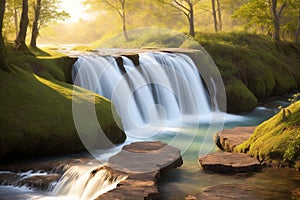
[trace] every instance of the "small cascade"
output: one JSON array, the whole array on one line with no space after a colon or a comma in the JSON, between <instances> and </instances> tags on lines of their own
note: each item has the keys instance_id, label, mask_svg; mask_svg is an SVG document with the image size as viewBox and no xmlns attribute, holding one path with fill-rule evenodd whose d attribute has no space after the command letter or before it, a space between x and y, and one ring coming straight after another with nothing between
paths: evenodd
<instances>
[{"instance_id":1,"label":"small cascade","mask_svg":"<svg viewBox=\"0 0 300 200\"><path fill-rule=\"evenodd\" d=\"M92 200L98 197L102 194L107 192L117 187L117 184L127 178L125 175L115 175L110 172L105 166L96 167L86 166L73 166L68 169L64 174L59 181L54 187L52 191L52 194L57 197L63 197L64 199L81 200Z\"/></svg>"},{"instance_id":2,"label":"small cascade","mask_svg":"<svg viewBox=\"0 0 300 200\"><path fill-rule=\"evenodd\" d=\"M132 60L124 56L120 57L123 61L123 66L121 71L116 61L112 56L106 56L92 55L79 57L73 68L73 78L74 84L95 92L109 99L114 103L117 112L121 118L124 128L127 133L133 131L142 135L139 136L148 136L142 134L146 127L164 127L170 123L179 122L184 118L190 116L206 116L211 113L206 93L196 66L190 58L184 54L176 53L147 52L139 54L139 60L140 66L135 66Z\"/></svg>"}]
</instances>

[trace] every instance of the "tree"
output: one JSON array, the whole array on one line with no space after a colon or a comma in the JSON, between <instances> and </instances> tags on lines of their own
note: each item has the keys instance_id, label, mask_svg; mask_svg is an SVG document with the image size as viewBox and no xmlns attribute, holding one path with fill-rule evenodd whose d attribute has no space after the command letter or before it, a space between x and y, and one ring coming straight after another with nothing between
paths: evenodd
<instances>
[{"instance_id":1,"label":"tree","mask_svg":"<svg viewBox=\"0 0 300 200\"><path fill-rule=\"evenodd\" d=\"M195 36L195 32L194 17L194 6L201 0L157 0L174 8L175 8L186 16L188 20L189 24L189 33L191 36Z\"/></svg>"},{"instance_id":2,"label":"tree","mask_svg":"<svg viewBox=\"0 0 300 200\"><path fill-rule=\"evenodd\" d=\"M217 16L215 4L215 0L211 0L212 8L212 13L214 21L214 29L217 34L218 31L218 27Z\"/></svg>"},{"instance_id":3,"label":"tree","mask_svg":"<svg viewBox=\"0 0 300 200\"><path fill-rule=\"evenodd\" d=\"M250 0L249 2L242 5L239 9L235 11L232 17L238 19L243 23L245 28L247 30L252 27L259 28L263 33L267 32L268 34L273 31L272 30L272 17L270 13L270 8L268 2L270 0Z\"/></svg>"},{"instance_id":4,"label":"tree","mask_svg":"<svg viewBox=\"0 0 300 200\"><path fill-rule=\"evenodd\" d=\"M28 13L28 0L22 0L22 13L20 23L19 33L17 38L15 42L15 46L18 51L28 50L27 49L26 43L26 38L27 30L29 22Z\"/></svg>"},{"instance_id":5,"label":"tree","mask_svg":"<svg viewBox=\"0 0 300 200\"><path fill-rule=\"evenodd\" d=\"M294 41L297 45L299 41L300 29L300 8L298 8L298 25L297 29L295 33Z\"/></svg>"},{"instance_id":6,"label":"tree","mask_svg":"<svg viewBox=\"0 0 300 200\"><path fill-rule=\"evenodd\" d=\"M38 24L40 16L41 4L41 0L37 0L35 4L34 2L34 19L32 27L32 31L31 38L30 46L35 47L36 47L37 39L39 33Z\"/></svg>"},{"instance_id":7,"label":"tree","mask_svg":"<svg viewBox=\"0 0 300 200\"><path fill-rule=\"evenodd\" d=\"M276 41L280 41L280 22L282 13L287 4L287 0L286 0L278 7L278 1L276 0L268 0L269 5L271 8L271 12L272 18L274 29L273 37L275 40Z\"/></svg>"},{"instance_id":8,"label":"tree","mask_svg":"<svg viewBox=\"0 0 300 200\"><path fill-rule=\"evenodd\" d=\"M218 16L219 24L218 22L219 27L218 27L221 32L223 28L222 16L221 9L220 0L216 0L217 2L217 8Z\"/></svg>"},{"instance_id":9,"label":"tree","mask_svg":"<svg viewBox=\"0 0 300 200\"><path fill-rule=\"evenodd\" d=\"M53 23L55 23L58 21L62 21L70 17L69 13L62 11L59 10L59 5L61 2L61 0L36 0L33 5L34 14L33 15L32 32L30 46L35 47L36 47L37 39L39 35L40 29L44 28L48 26Z\"/></svg>"},{"instance_id":10,"label":"tree","mask_svg":"<svg viewBox=\"0 0 300 200\"><path fill-rule=\"evenodd\" d=\"M2 34L3 22L4 17L5 9L6 0L1 0L0 3L0 67L2 70L9 71L9 67L8 62L7 55L4 43Z\"/></svg>"},{"instance_id":11,"label":"tree","mask_svg":"<svg viewBox=\"0 0 300 200\"><path fill-rule=\"evenodd\" d=\"M93 10L97 10L100 8L104 8L111 9L117 12L122 21L122 28L125 39L126 39L127 42L129 39L127 32L126 21L126 6L128 2L128 0L85 0L84 3L86 5L90 5L90 8Z\"/></svg>"}]
</instances>

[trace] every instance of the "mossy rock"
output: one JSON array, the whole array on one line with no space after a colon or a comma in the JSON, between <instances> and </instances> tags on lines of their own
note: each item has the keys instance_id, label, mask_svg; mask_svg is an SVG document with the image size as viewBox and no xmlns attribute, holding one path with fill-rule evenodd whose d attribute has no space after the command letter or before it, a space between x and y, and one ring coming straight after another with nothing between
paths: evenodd
<instances>
[{"instance_id":1,"label":"mossy rock","mask_svg":"<svg viewBox=\"0 0 300 200\"><path fill-rule=\"evenodd\" d=\"M227 106L228 112L231 112L236 113L254 109L258 104L258 100L257 99L251 91L247 88L243 82L237 79L233 79L233 80L226 84L225 84L227 100Z\"/></svg>"},{"instance_id":2,"label":"mossy rock","mask_svg":"<svg viewBox=\"0 0 300 200\"><path fill-rule=\"evenodd\" d=\"M0 70L0 96L0 158L7 156L37 156L59 154L81 151L85 149L78 135L74 124L72 112L72 100L79 104L83 104L94 105L101 126L108 139L114 143L123 143L126 137L123 131L115 124L111 109L111 102L103 97L86 90L78 88L74 91L72 85L57 81L50 81L33 74L27 72L19 68L13 67L11 73L7 73Z\"/></svg>"},{"instance_id":3,"label":"mossy rock","mask_svg":"<svg viewBox=\"0 0 300 200\"><path fill-rule=\"evenodd\" d=\"M300 160L300 101L297 102L282 110L272 118L259 125L249 140L240 145L236 147L235 151L246 153L258 159L262 162L270 162L274 164L278 163L292 166L297 164Z\"/></svg>"}]
</instances>

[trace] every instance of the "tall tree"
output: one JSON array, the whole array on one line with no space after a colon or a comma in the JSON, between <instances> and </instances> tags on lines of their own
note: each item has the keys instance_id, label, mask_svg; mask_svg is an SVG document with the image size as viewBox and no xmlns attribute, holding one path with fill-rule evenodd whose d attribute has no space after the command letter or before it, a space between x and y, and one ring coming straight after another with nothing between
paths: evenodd
<instances>
[{"instance_id":1,"label":"tall tree","mask_svg":"<svg viewBox=\"0 0 300 200\"><path fill-rule=\"evenodd\" d=\"M221 32L223 28L223 25L222 16L221 7L220 0L216 0L217 2L217 6L218 18L219 24L218 22L219 27L218 27Z\"/></svg>"},{"instance_id":2,"label":"tall tree","mask_svg":"<svg viewBox=\"0 0 300 200\"><path fill-rule=\"evenodd\" d=\"M278 1L276 0L268 0L270 8L271 8L271 13L273 22L274 30L273 37L275 40L276 41L280 41L280 22L282 14L283 11L287 4L287 0L285 0L278 8Z\"/></svg>"},{"instance_id":3,"label":"tall tree","mask_svg":"<svg viewBox=\"0 0 300 200\"><path fill-rule=\"evenodd\" d=\"M32 31L31 38L30 46L35 47L37 46L37 39L39 32L38 24L40 16L41 4L41 0L36 0L36 2L34 4L34 19L32 27Z\"/></svg>"},{"instance_id":4,"label":"tall tree","mask_svg":"<svg viewBox=\"0 0 300 200\"><path fill-rule=\"evenodd\" d=\"M28 0L22 0L22 13L20 23L19 33L17 38L15 42L15 46L18 51L22 51L27 49L26 42L26 38L27 30L29 22L28 13Z\"/></svg>"},{"instance_id":5,"label":"tall tree","mask_svg":"<svg viewBox=\"0 0 300 200\"><path fill-rule=\"evenodd\" d=\"M168 5L175 8L186 16L188 20L189 24L189 33L191 36L195 36L195 32L194 17L195 13L194 12L194 6L201 0L157 0Z\"/></svg>"},{"instance_id":6,"label":"tall tree","mask_svg":"<svg viewBox=\"0 0 300 200\"><path fill-rule=\"evenodd\" d=\"M215 0L211 0L212 9L212 13L214 21L214 29L217 34L218 31L218 25L217 16L215 4Z\"/></svg>"},{"instance_id":7,"label":"tall tree","mask_svg":"<svg viewBox=\"0 0 300 200\"><path fill-rule=\"evenodd\" d=\"M297 45L299 41L300 29L300 8L298 8L298 25L297 29L295 33L294 41Z\"/></svg>"},{"instance_id":8,"label":"tall tree","mask_svg":"<svg viewBox=\"0 0 300 200\"><path fill-rule=\"evenodd\" d=\"M90 5L90 8L93 10L98 10L102 8L112 9L113 10L117 12L122 21L122 28L124 36L127 42L129 39L129 37L127 33L126 18L126 6L129 0L85 0L84 3L86 5Z\"/></svg>"},{"instance_id":9,"label":"tall tree","mask_svg":"<svg viewBox=\"0 0 300 200\"><path fill-rule=\"evenodd\" d=\"M4 43L2 34L3 22L4 17L5 9L6 0L1 0L0 3L0 67L2 70L9 71L9 67L8 62L7 55Z\"/></svg>"}]
</instances>

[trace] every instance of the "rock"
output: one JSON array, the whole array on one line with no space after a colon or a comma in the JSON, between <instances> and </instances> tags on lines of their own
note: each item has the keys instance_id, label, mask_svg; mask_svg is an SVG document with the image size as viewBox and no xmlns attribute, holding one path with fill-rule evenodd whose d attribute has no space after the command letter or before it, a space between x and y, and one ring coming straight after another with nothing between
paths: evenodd
<instances>
[{"instance_id":1,"label":"rock","mask_svg":"<svg viewBox=\"0 0 300 200\"><path fill-rule=\"evenodd\" d=\"M201 167L205 170L212 171L220 173L243 173L257 171L261 170L262 168L261 164L255 159L245 154L238 153L234 153L222 152L223 153L218 153L210 154L204 157L200 157L199 159L199 163Z\"/></svg>"},{"instance_id":2,"label":"rock","mask_svg":"<svg viewBox=\"0 0 300 200\"><path fill-rule=\"evenodd\" d=\"M256 128L256 126L252 126L250 127L237 127L232 129L228 129L218 132L217 134L215 143L221 150L229 152L233 152L234 148L238 145L248 140Z\"/></svg>"},{"instance_id":3,"label":"rock","mask_svg":"<svg viewBox=\"0 0 300 200\"><path fill-rule=\"evenodd\" d=\"M215 200L251 200L258 199L263 200L280 199L284 200L285 199L290 199L286 193L278 191L275 189L271 191L254 185L242 184L225 184L216 186L207 189L200 193L186 197L185 200L200 200L204 199Z\"/></svg>"},{"instance_id":4,"label":"rock","mask_svg":"<svg viewBox=\"0 0 300 200\"><path fill-rule=\"evenodd\" d=\"M110 158L108 162L108 165L113 173L124 173L128 175L127 179L119 183L118 187L104 194L97 198L98 200L103 199L107 200L122 199L134 199L136 200L141 199L154 200L159 199L159 195L156 183L161 173L163 173L174 168L180 167L183 163L180 153L178 149L160 142L137 142L124 146L121 152Z\"/></svg>"},{"instance_id":5,"label":"rock","mask_svg":"<svg viewBox=\"0 0 300 200\"><path fill-rule=\"evenodd\" d=\"M48 190L52 183L53 183L59 180L61 176L60 174L49 174L51 175L41 176L33 176L28 178L22 179L19 181L18 185L22 186L25 185L28 187L32 188L36 188L42 190Z\"/></svg>"},{"instance_id":6,"label":"rock","mask_svg":"<svg viewBox=\"0 0 300 200\"><path fill-rule=\"evenodd\" d=\"M22 187L22 186L26 186L30 188L33 188L41 190L47 190L53 182L54 182L58 181L61 176L60 174L55 174L39 175L35 175L27 177L26 176L22 176L21 173L8 172L6 173L1 173L0 176L0 184L3 185L10 185Z\"/></svg>"}]
</instances>

